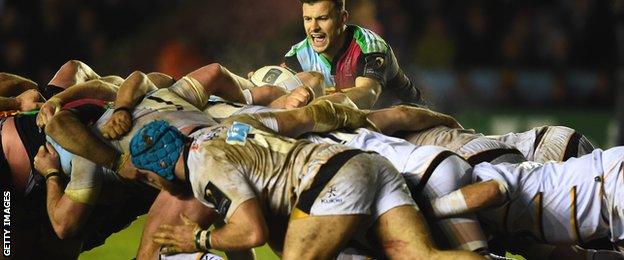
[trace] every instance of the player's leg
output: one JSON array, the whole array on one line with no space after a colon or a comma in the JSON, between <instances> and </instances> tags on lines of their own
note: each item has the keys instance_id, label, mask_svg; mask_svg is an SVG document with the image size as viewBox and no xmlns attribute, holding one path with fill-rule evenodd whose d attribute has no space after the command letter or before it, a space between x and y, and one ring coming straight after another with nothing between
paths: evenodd
<instances>
[{"instance_id":1,"label":"player's leg","mask_svg":"<svg viewBox=\"0 0 624 260\"><path fill-rule=\"evenodd\" d=\"M350 239L355 233L364 217L363 215L343 215L341 216L308 216L303 218L293 219L289 222L288 229L286 233L284 249L283 250L283 259L328 259L335 258L339 251Z\"/></svg>"},{"instance_id":2,"label":"player's leg","mask_svg":"<svg viewBox=\"0 0 624 260\"><path fill-rule=\"evenodd\" d=\"M429 259L437 257L472 257L477 258L479 256L468 251L441 251L436 248L427 228L426 223L422 215L414 204L404 204L405 197L410 198L410 194L406 191L406 185L402 176L395 174L397 173L388 160L378 155L370 155L374 158L376 167L369 167L375 169L379 177L379 182L375 207L374 217L378 217L373 227L386 256L392 259Z\"/></svg>"},{"instance_id":3,"label":"player's leg","mask_svg":"<svg viewBox=\"0 0 624 260\"><path fill-rule=\"evenodd\" d=\"M454 258L459 259L482 259L476 254L469 251L441 251L435 248L426 226L425 221L421 214L413 206L401 206L392 209L380 216L374 226L375 231L379 239L385 253L390 259L450 259Z\"/></svg>"},{"instance_id":4,"label":"player's leg","mask_svg":"<svg viewBox=\"0 0 624 260\"><path fill-rule=\"evenodd\" d=\"M470 183L472 168L466 161L457 155L445 152L438 154L431 162L423 172L404 173L403 175L415 200L419 199L419 204L427 217L434 218L430 211L431 207L430 201L423 198L433 199L441 197L450 193ZM479 222L474 215L463 215L458 217L439 219L429 222L434 229L439 228L444 236L443 240L450 248L457 249L468 250L483 253L487 253L487 240L481 229ZM409 167L413 171L417 171L417 167ZM423 190L411 190L420 186ZM428 147L422 147L419 149L425 149ZM430 154L436 153L426 152Z\"/></svg>"},{"instance_id":5,"label":"player's leg","mask_svg":"<svg viewBox=\"0 0 624 260\"><path fill-rule=\"evenodd\" d=\"M153 242L153 235L157 229L162 224L178 225L183 224L179 214L183 214L193 221L198 223L202 228L208 228L217 216L215 211L205 206L193 197L183 200L171 195L167 191L162 191L158 196L152 205L148 213L141 239L141 241L137 255L137 259L157 259L159 248L158 244Z\"/></svg>"}]
</instances>

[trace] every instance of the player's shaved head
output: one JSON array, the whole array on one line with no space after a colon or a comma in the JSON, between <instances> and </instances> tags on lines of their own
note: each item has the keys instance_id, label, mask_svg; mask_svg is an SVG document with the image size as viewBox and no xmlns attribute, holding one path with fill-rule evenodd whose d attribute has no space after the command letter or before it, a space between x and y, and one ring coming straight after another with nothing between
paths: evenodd
<instances>
[{"instance_id":1,"label":"player's shaved head","mask_svg":"<svg viewBox=\"0 0 624 260\"><path fill-rule=\"evenodd\" d=\"M345 10L345 0L299 0L304 4L313 4L319 2L325 1L329 1L334 3L334 7L339 11Z\"/></svg>"}]
</instances>

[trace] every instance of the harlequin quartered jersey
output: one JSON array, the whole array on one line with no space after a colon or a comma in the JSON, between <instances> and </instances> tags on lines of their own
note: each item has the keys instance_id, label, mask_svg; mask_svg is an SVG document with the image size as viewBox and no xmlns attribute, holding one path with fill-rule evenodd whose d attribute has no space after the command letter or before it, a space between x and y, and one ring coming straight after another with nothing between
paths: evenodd
<instances>
[{"instance_id":1,"label":"harlequin quartered jersey","mask_svg":"<svg viewBox=\"0 0 624 260\"><path fill-rule=\"evenodd\" d=\"M355 25L348 25L346 31L348 41L338 53L335 60L331 61L315 52L307 38L292 47L289 52L285 55L285 65L296 71L317 71L323 74L326 86L334 86L338 89L354 87L355 77L362 76L372 77L379 80L383 86L387 81L395 77L398 71L398 65L394 56L389 46L380 36L369 30ZM365 67L367 62L377 63L379 67L377 71L373 71L372 67L368 72Z\"/></svg>"}]
</instances>

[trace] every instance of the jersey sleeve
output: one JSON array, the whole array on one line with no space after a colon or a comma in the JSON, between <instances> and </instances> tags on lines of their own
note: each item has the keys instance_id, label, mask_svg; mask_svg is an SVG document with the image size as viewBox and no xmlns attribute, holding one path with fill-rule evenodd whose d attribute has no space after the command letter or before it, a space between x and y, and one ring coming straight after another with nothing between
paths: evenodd
<instances>
[{"instance_id":1,"label":"jersey sleeve","mask_svg":"<svg viewBox=\"0 0 624 260\"><path fill-rule=\"evenodd\" d=\"M101 172L101 168L94 163L80 156L76 156L72 159L70 179L65 189L65 195L73 201L86 204L92 205L96 203L100 195L102 183Z\"/></svg>"},{"instance_id":2,"label":"jersey sleeve","mask_svg":"<svg viewBox=\"0 0 624 260\"><path fill-rule=\"evenodd\" d=\"M378 81L383 87L386 83L387 79L386 75L387 65L388 60L386 53L376 52L374 53L368 53L366 54L362 53L358 59L358 76L366 77Z\"/></svg>"},{"instance_id":3,"label":"jersey sleeve","mask_svg":"<svg viewBox=\"0 0 624 260\"><path fill-rule=\"evenodd\" d=\"M255 192L249 184L241 168L236 167L234 163L229 160L223 150L212 147L207 147L200 155L201 159L196 161L203 161L201 165L197 165L195 172L193 173L195 178L202 178L203 180L198 191L195 191L195 196L204 204L214 208L221 217L227 222L232 215L243 202L256 197Z\"/></svg>"}]
</instances>

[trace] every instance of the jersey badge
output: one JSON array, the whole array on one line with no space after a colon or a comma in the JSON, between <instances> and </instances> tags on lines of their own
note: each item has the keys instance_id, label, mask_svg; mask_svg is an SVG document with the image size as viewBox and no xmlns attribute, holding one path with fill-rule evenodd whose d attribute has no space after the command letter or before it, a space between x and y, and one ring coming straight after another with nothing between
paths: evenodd
<instances>
[{"instance_id":1,"label":"jersey badge","mask_svg":"<svg viewBox=\"0 0 624 260\"><path fill-rule=\"evenodd\" d=\"M236 120L228 130L227 133L226 143L234 145L243 145L246 143L246 139L248 134L251 130L252 129L251 125L249 125L244 123L236 122Z\"/></svg>"}]
</instances>

